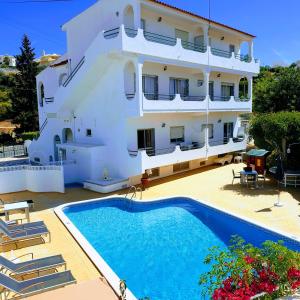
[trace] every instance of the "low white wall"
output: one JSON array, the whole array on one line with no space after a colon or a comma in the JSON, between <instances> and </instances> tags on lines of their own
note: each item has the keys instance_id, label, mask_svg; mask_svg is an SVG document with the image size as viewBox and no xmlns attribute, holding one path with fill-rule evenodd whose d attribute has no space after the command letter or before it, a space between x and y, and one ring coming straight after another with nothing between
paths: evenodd
<instances>
[{"instance_id":1,"label":"low white wall","mask_svg":"<svg viewBox=\"0 0 300 300\"><path fill-rule=\"evenodd\" d=\"M26 190L33 192L55 192L64 193L64 179L63 168L60 166L14 166L10 167L6 167L0 168L0 194L10 193L14 192L18 192Z\"/></svg>"}]
</instances>

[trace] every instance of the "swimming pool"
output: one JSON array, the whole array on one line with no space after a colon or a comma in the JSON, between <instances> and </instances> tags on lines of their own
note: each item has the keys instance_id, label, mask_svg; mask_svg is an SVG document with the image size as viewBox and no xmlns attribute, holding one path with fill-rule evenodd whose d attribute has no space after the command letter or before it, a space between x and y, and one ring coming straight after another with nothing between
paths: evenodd
<instances>
[{"instance_id":1,"label":"swimming pool","mask_svg":"<svg viewBox=\"0 0 300 300\"><path fill-rule=\"evenodd\" d=\"M183 197L178 197L147 202L133 202L117 196L61 206L55 210L58 215L88 254L92 260L108 280L114 289L118 291L119 279L125 279L130 290L128 299L148 297L152 300L186 299L190 300L200 299L201 289L198 283L200 274L207 270L207 266L203 264L203 260L208 253L208 249L213 246L227 247L232 235L242 236L246 241L258 246L265 240L283 240L289 248L300 251L300 241L277 232L272 231L199 201Z\"/></svg>"}]
</instances>

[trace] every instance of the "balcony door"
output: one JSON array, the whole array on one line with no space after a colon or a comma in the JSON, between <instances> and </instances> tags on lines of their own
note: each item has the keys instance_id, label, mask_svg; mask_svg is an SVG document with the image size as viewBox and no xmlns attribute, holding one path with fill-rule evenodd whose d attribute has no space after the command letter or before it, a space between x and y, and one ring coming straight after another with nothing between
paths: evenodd
<instances>
[{"instance_id":1,"label":"balcony door","mask_svg":"<svg viewBox=\"0 0 300 300\"><path fill-rule=\"evenodd\" d=\"M234 96L234 84L232 83L222 83L221 88L221 97L225 100L229 100L231 96Z\"/></svg>"},{"instance_id":2,"label":"balcony door","mask_svg":"<svg viewBox=\"0 0 300 300\"><path fill-rule=\"evenodd\" d=\"M212 81L210 82L209 83L209 95L211 100L214 101L214 82Z\"/></svg>"},{"instance_id":3,"label":"balcony door","mask_svg":"<svg viewBox=\"0 0 300 300\"><path fill-rule=\"evenodd\" d=\"M233 134L234 124L233 122L228 122L230 123L224 123L224 143L228 143L229 139L232 138L233 138Z\"/></svg>"},{"instance_id":4,"label":"balcony door","mask_svg":"<svg viewBox=\"0 0 300 300\"><path fill-rule=\"evenodd\" d=\"M182 42L183 45L189 41L189 33L185 31L177 29L175 29L175 36L176 38L180 38Z\"/></svg>"},{"instance_id":5,"label":"balcony door","mask_svg":"<svg viewBox=\"0 0 300 300\"><path fill-rule=\"evenodd\" d=\"M155 129L143 129L137 131L137 135L138 149L141 150L146 150L147 154L150 155L155 155Z\"/></svg>"},{"instance_id":6,"label":"balcony door","mask_svg":"<svg viewBox=\"0 0 300 300\"><path fill-rule=\"evenodd\" d=\"M142 80L143 92L146 98L150 100L158 100L158 76L147 75L143 75Z\"/></svg>"},{"instance_id":7,"label":"balcony door","mask_svg":"<svg viewBox=\"0 0 300 300\"><path fill-rule=\"evenodd\" d=\"M170 95L174 95L179 94L183 97L185 97L189 95L189 80L187 79L174 78L170 78L169 89Z\"/></svg>"}]
</instances>

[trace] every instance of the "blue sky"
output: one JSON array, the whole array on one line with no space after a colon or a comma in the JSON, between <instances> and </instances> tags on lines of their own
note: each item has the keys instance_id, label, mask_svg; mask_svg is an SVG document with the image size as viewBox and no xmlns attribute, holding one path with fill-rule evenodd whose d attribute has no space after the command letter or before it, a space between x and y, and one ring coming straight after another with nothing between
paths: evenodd
<instances>
[{"instance_id":1,"label":"blue sky","mask_svg":"<svg viewBox=\"0 0 300 300\"><path fill-rule=\"evenodd\" d=\"M300 59L300 20L299 16L300 6L300 0L250 0L246 1L236 0L211 0L211 17L215 20L251 33L257 36L255 43L255 56L260 59L263 64L285 63L288 64ZM0 54L18 54L21 38L24 33L28 34L36 51L36 55L40 55L43 49L48 53L62 53L66 50L65 35L59 27L68 20L95 2L97 0L71 0L67 2L39 3L41 2L25 3L15 3L29 0L0 0L1 13L0 16L0 29L1 33ZM166 2L207 17L208 15L208 0L164 0Z\"/></svg>"}]
</instances>

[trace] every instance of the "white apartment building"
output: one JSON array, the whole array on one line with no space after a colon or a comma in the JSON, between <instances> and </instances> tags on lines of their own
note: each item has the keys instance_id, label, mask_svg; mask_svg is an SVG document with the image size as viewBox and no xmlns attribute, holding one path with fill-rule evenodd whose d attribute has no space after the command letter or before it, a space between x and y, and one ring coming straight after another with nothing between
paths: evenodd
<instances>
[{"instance_id":1,"label":"white apartment building","mask_svg":"<svg viewBox=\"0 0 300 300\"><path fill-rule=\"evenodd\" d=\"M14 56L8 55L0 55L0 64L6 63L5 62L5 60L8 60L8 66L11 67L16 67L16 58Z\"/></svg>"},{"instance_id":2,"label":"white apartment building","mask_svg":"<svg viewBox=\"0 0 300 300\"><path fill-rule=\"evenodd\" d=\"M29 150L31 160L45 165L61 161L64 165L65 183L86 182L86 187L101 191L108 191L140 182L142 174L147 173L153 179L211 164L218 155L244 150L246 146L245 132L239 115L252 112L252 78L258 74L260 65L253 55L253 42L255 36L155 0L101 0L68 22L62 28L67 34L67 53L37 76L40 130L40 138L32 143Z\"/></svg>"}]
</instances>

